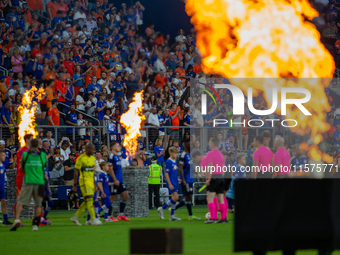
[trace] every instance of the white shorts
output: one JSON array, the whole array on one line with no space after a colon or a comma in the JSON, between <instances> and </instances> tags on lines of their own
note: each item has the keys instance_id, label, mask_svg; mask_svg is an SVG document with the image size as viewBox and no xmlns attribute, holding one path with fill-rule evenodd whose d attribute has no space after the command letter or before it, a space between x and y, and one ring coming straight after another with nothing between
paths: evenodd
<instances>
[{"instance_id":1,"label":"white shorts","mask_svg":"<svg viewBox=\"0 0 340 255\"><path fill-rule=\"evenodd\" d=\"M165 132L159 131L159 136L164 136Z\"/></svg>"},{"instance_id":2,"label":"white shorts","mask_svg":"<svg viewBox=\"0 0 340 255\"><path fill-rule=\"evenodd\" d=\"M141 130L141 137L146 137L146 131L145 130Z\"/></svg>"}]
</instances>

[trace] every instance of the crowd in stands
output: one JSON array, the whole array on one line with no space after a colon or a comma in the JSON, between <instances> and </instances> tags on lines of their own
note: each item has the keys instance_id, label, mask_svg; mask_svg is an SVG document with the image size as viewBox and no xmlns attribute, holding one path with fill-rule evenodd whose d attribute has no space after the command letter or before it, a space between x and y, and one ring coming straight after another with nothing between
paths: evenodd
<instances>
[{"instance_id":1,"label":"crowd in stands","mask_svg":"<svg viewBox=\"0 0 340 255\"><path fill-rule=\"evenodd\" d=\"M22 116L18 110L25 92L34 86L46 89L42 100L34 99L39 107L36 113L36 125L49 125L51 128L38 128L42 148L48 155L49 168L52 177L58 180L59 184L69 183L75 159L84 151L84 144L91 140L96 146L97 151L96 156L97 161L106 160L110 152L106 145L113 141L122 141L125 132L120 123L120 116L127 110L135 92L143 91L143 101L145 120L142 125L150 128L141 128L140 146L135 160L126 160L126 165L149 165L148 157L149 153L157 155L159 165L164 166L164 161L170 155L167 151L170 145L178 147L182 152L182 142L187 139L191 139L193 150L208 152L209 148L202 148L200 143L202 134L201 127L212 127L214 118L233 120L237 122L254 120L253 125L265 124L262 129L233 128L228 130L229 124L219 125L220 129L212 130L208 129L209 135L217 135L221 143L220 148L225 153L227 161L232 161L240 151L251 153L254 147L253 139L256 135L269 132L269 137L282 136L284 131L277 121L272 129L265 120L274 116L257 116L250 113L247 107L244 116L232 116L233 103L230 91L222 89L218 91L223 103L218 106L209 101L206 115L202 116L201 105L202 84L227 83L221 76L202 73L201 61L196 44L196 35L194 29L187 31L180 29L175 39L157 30L157 24L144 24L143 19L144 6L138 0L132 7L125 4L117 6L107 0L90 1L60 0L47 2L45 13L42 1L3 0L0 5L0 65L8 70L8 75L0 75L2 143L8 148L8 166L15 167L15 151L18 147L17 128ZM337 37L337 3L332 2L325 8L327 27L322 34L326 43L336 47ZM335 138L335 144L340 144L340 111L338 118L332 107L336 131L327 138L332 139L336 133L339 138ZM255 109L267 109L267 104L261 94L253 100ZM123 146L122 159L128 159ZM69 126L64 129L57 129L58 126ZM47 20L36 14L45 15ZM251 162L251 155L247 161Z\"/></svg>"}]
</instances>

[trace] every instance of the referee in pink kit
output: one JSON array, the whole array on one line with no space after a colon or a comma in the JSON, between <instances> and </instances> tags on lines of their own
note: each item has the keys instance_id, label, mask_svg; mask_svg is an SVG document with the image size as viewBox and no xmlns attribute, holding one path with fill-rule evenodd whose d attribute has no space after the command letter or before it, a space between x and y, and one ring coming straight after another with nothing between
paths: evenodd
<instances>
[{"instance_id":1,"label":"referee in pink kit","mask_svg":"<svg viewBox=\"0 0 340 255\"><path fill-rule=\"evenodd\" d=\"M263 136L256 136L255 139L255 146L257 149L254 153L253 157L254 161L255 171L253 169L252 174L252 178L266 178L271 179L273 176L271 169L273 169L274 165L274 163L273 152L267 147L263 144Z\"/></svg>"},{"instance_id":2,"label":"referee in pink kit","mask_svg":"<svg viewBox=\"0 0 340 255\"><path fill-rule=\"evenodd\" d=\"M225 163L224 159L224 155L218 150L219 142L216 137L212 137L209 141L209 147L211 151L206 155L206 162L208 167L206 173L207 181L206 179L207 191L207 202L211 217L210 219L205 221L205 223L223 223L227 222L226 217L226 211L227 209L224 200L224 195L223 191L224 189L223 168ZM217 216L218 204L220 209L221 215L220 221L218 221ZM214 199L217 194L217 199L218 203L217 206L214 202Z\"/></svg>"},{"instance_id":3,"label":"referee in pink kit","mask_svg":"<svg viewBox=\"0 0 340 255\"><path fill-rule=\"evenodd\" d=\"M274 141L274 145L277 150L274 157L275 169L275 174L276 174L275 178L285 178L289 177L290 167L290 155L288 151L284 148L284 142L285 144L284 138L280 137L276 137ZM280 169L279 170L279 171L276 170Z\"/></svg>"}]
</instances>

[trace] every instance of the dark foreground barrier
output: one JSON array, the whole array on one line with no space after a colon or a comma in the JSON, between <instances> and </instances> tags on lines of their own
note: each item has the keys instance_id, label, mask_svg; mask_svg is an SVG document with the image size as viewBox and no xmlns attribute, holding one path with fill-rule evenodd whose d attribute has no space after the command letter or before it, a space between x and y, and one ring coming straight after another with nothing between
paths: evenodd
<instances>
[{"instance_id":1,"label":"dark foreground barrier","mask_svg":"<svg viewBox=\"0 0 340 255\"><path fill-rule=\"evenodd\" d=\"M253 254L264 254L265 251L282 250L287 254L294 254L294 251L300 249L316 249L320 251L319 254L325 254L329 251L340 249L340 180L324 179L325 180L305 179L296 179L268 180L264 179L262 180L236 181L235 188L235 230L234 251L257 251Z\"/></svg>"},{"instance_id":2,"label":"dark foreground barrier","mask_svg":"<svg viewBox=\"0 0 340 255\"><path fill-rule=\"evenodd\" d=\"M182 229L166 228L164 229L130 229L130 253L133 254L183 254L183 242Z\"/></svg>"}]
</instances>

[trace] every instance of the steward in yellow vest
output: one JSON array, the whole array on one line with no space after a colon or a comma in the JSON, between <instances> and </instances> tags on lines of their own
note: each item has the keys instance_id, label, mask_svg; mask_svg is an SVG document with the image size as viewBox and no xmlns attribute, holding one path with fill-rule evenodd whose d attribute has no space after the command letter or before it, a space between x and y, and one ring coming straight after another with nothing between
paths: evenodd
<instances>
[{"instance_id":1,"label":"steward in yellow vest","mask_svg":"<svg viewBox=\"0 0 340 255\"><path fill-rule=\"evenodd\" d=\"M161 166L157 164L157 157L153 157L151 160L152 164L149 167L148 185L149 189L149 209L153 209L153 204L152 206L153 198L153 193L155 196L154 205L157 209L160 205L160 185L161 179L162 167Z\"/></svg>"}]
</instances>

